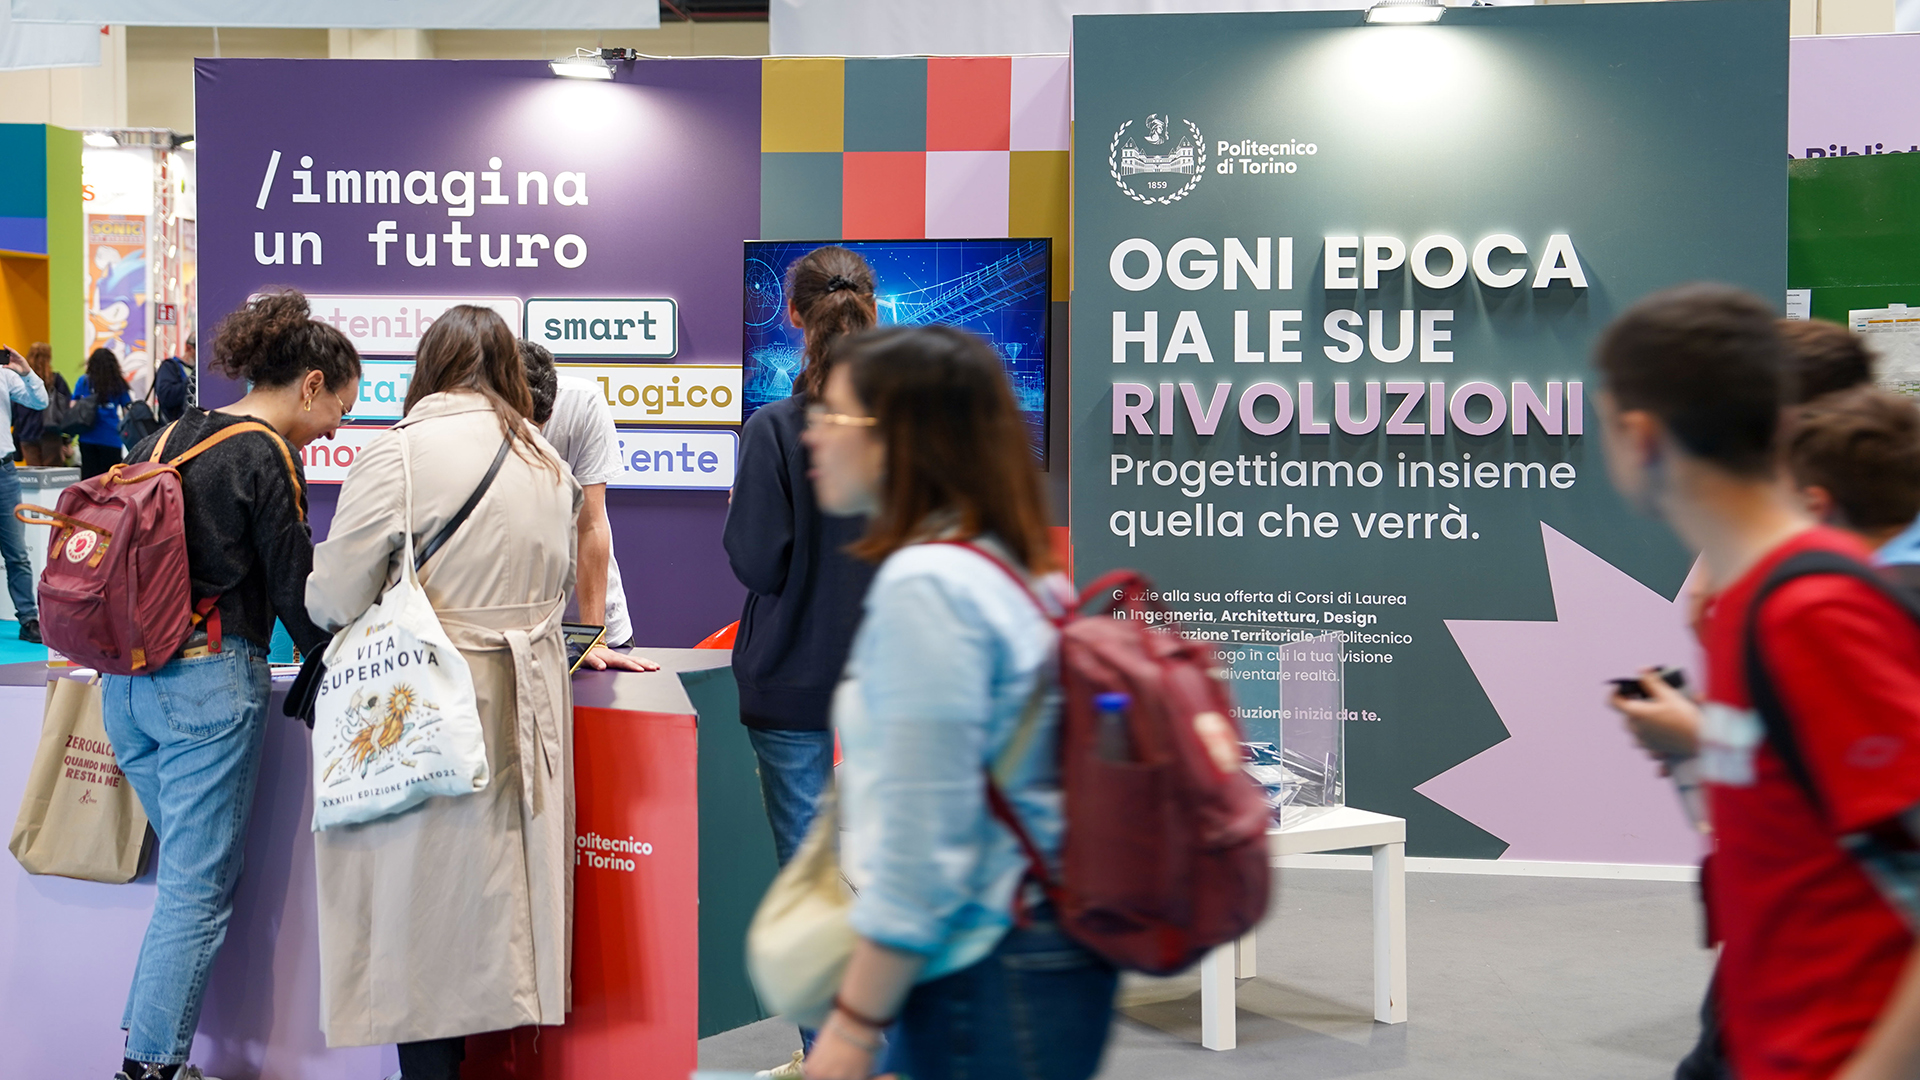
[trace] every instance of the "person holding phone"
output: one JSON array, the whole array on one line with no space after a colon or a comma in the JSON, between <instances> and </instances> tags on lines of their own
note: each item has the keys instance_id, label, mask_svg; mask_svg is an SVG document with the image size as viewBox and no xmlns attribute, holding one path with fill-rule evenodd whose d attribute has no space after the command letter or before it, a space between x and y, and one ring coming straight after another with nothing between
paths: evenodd
<instances>
[{"instance_id":1,"label":"person holding phone","mask_svg":"<svg viewBox=\"0 0 1920 1080\"><path fill-rule=\"evenodd\" d=\"M49 428L47 422L53 411L71 401L71 389L64 377L51 368L52 348L47 342L34 342L26 352L26 361L33 374L45 384L49 404L45 408L33 409L15 401L12 406L15 445L23 464L29 467L57 467L66 465L66 446L64 437L56 430Z\"/></svg>"},{"instance_id":2,"label":"person holding phone","mask_svg":"<svg viewBox=\"0 0 1920 1080\"><path fill-rule=\"evenodd\" d=\"M1713 1009L1733 1073L1747 1080L1890 1080L1920 1076L1920 911L1908 862L1920 838L1920 628L1867 569L1873 550L1858 537L1819 523L1782 473L1782 406L1788 398L1791 355L1766 300L1722 286L1691 284L1642 299L1606 329L1595 352L1601 387L1596 401L1609 476L1628 504L1669 524L1702 561L1716 588L1699 626L1707 677L1696 738L1713 839L1710 872L1702 874L1710 931L1720 945ZM1666 696L1657 677L1641 681L1656 701Z\"/></svg>"},{"instance_id":3,"label":"person holding phone","mask_svg":"<svg viewBox=\"0 0 1920 1080\"><path fill-rule=\"evenodd\" d=\"M0 456L0 521L0 556L4 556L8 590L19 626L19 639L34 643L41 642L37 610L34 576L25 539L24 526L13 514L20 501L21 490L13 459L15 447L11 427L4 434L3 452ZM22 354L9 346L0 346L0 383L9 402L16 402L32 410L45 409L49 403L45 383L31 368Z\"/></svg>"}]
</instances>

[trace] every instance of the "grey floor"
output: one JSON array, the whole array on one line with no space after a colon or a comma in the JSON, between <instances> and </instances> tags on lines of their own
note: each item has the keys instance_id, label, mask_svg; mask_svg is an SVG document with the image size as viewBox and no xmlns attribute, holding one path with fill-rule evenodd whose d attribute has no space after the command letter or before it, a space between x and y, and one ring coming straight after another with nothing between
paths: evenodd
<instances>
[{"instance_id":1,"label":"grey floor","mask_svg":"<svg viewBox=\"0 0 1920 1080\"><path fill-rule=\"evenodd\" d=\"M1504 877L1417 873L1408 875L1409 1024L1390 1026L1372 1022L1370 876L1363 870L1287 870L1259 939L1259 976L1238 985L1238 1050L1216 1053L1200 1048L1198 972L1166 980L1128 979L1103 1072L1103 1080L1269 1077L1291 1080L1378 1075L1437 1080L1503 1078L1665 1078L1697 1033L1696 1012L1711 960L1698 946L1698 915L1693 886L1679 883ZM798 1045L791 1026L770 1020L700 1041L702 1070L761 1069L784 1060Z\"/></svg>"}]
</instances>

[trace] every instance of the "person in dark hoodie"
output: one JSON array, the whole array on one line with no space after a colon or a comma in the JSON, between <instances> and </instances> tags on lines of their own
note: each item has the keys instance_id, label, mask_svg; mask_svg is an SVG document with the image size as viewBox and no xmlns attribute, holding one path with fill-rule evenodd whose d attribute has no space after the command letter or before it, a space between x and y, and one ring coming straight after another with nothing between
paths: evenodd
<instances>
[{"instance_id":1,"label":"person in dark hoodie","mask_svg":"<svg viewBox=\"0 0 1920 1080\"><path fill-rule=\"evenodd\" d=\"M833 738L828 719L832 693L848 655L873 568L844 551L864 534L865 519L827 517L818 510L808 475L809 456L801 440L807 403L819 397L827 370L826 356L835 339L872 327L877 317L873 275L863 258L842 246L825 246L808 253L790 267L786 287L791 322L805 332L805 365L795 379L793 396L759 409L744 427L738 474L724 531L724 543L734 574L748 590L732 660L739 688L742 715L758 759L762 790L779 860L783 864L798 850L811 822L816 802L831 781Z\"/></svg>"},{"instance_id":2,"label":"person in dark hoodie","mask_svg":"<svg viewBox=\"0 0 1920 1080\"><path fill-rule=\"evenodd\" d=\"M824 516L818 508L809 476L809 455L801 440L807 404L819 398L827 378L829 349L838 338L870 328L876 321L874 277L864 258L841 246L824 246L796 260L789 271L785 288L792 324L805 332L805 365L795 379L793 396L757 410L744 427L737 477L724 530L724 544L734 574L748 590L732 657L743 719L756 754L763 799L779 861L784 865L804 841L820 798L832 781L834 738L829 721L831 697L849 653L874 567L845 551L865 534L865 518Z\"/></svg>"}]
</instances>

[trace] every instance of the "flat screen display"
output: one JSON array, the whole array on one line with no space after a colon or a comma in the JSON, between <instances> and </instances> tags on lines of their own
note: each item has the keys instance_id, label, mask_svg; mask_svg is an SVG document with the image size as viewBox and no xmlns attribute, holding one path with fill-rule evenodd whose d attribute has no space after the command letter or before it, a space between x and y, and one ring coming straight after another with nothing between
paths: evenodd
<instances>
[{"instance_id":1,"label":"flat screen display","mask_svg":"<svg viewBox=\"0 0 1920 1080\"><path fill-rule=\"evenodd\" d=\"M1036 457L1044 461L1047 442L1047 368L1051 263L1050 240L1013 238L968 240L748 241L745 253L745 325L743 367L743 420L762 406L791 396L795 376L804 364L804 333L790 324L785 287L789 266L807 253L826 244L839 244L861 255L873 270L880 325L947 323L978 335L991 344L1003 359L1018 406L1026 417Z\"/></svg>"}]
</instances>

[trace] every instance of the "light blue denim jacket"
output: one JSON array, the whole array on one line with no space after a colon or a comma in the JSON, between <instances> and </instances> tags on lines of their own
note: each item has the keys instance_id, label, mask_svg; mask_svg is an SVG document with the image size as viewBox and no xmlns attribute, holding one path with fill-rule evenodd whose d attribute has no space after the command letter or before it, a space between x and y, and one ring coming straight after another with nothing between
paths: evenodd
<instances>
[{"instance_id":1,"label":"light blue denim jacket","mask_svg":"<svg viewBox=\"0 0 1920 1080\"><path fill-rule=\"evenodd\" d=\"M1037 686L1042 686L1040 726L1005 790L1033 838L1050 855L1057 854L1062 827L1055 748L1060 700L1054 679L1056 631L1024 589L981 555L952 545L924 544L903 548L884 561L872 584L833 713L844 757L837 776L843 817L842 867L858 892L850 922L862 937L928 957L922 982L962 969L988 955L1011 925L1014 894L1027 868L1013 834L992 817L985 798L985 773L1009 742Z\"/></svg>"}]
</instances>

